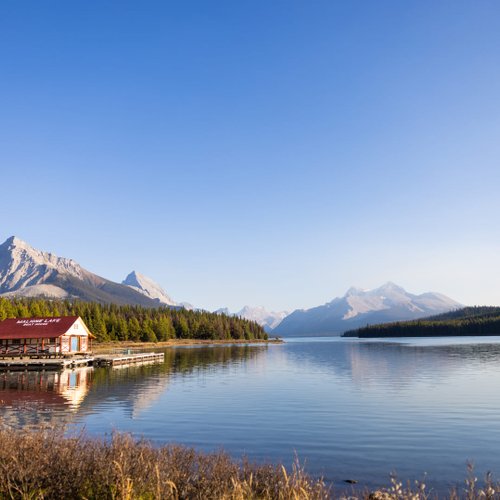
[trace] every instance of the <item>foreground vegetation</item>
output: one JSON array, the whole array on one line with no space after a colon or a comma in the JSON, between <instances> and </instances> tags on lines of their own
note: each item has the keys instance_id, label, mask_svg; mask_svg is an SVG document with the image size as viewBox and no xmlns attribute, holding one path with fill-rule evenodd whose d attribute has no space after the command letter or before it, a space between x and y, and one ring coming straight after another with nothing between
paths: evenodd
<instances>
[{"instance_id":1,"label":"foreground vegetation","mask_svg":"<svg viewBox=\"0 0 500 500\"><path fill-rule=\"evenodd\" d=\"M423 482L415 482L414 486L405 486L393 476L388 487L372 491L354 489L339 491L325 485L323 481L309 477L297 463L289 473L282 465L254 465L246 461L236 462L223 452L204 454L182 446L170 445L158 448L146 441L135 441L128 435L116 434L108 441L83 437L65 437L63 432L51 429L17 432L0 427L0 499L47 499L130 500L134 499L161 500L197 499L202 500L247 500L258 499L323 500L337 498L345 500L422 500L439 497L428 490ZM461 499L500 499L500 486L488 476L480 488L471 468L463 489L451 490L440 498Z\"/></svg>"},{"instance_id":2,"label":"foreground vegetation","mask_svg":"<svg viewBox=\"0 0 500 500\"><path fill-rule=\"evenodd\" d=\"M342 336L349 337L369 338L392 337L416 337L461 336L483 336L500 335L500 307L467 307L455 311L419 320L388 323L368 326L347 332Z\"/></svg>"},{"instance_id":3,"label":"foreground vegetation","mask_svg":"<svg viewBox=\"0 0 500 500\"><path fill-rule=\"evenodd\" d=\"M99 342L106 341L161 342L173 339L190 339L223 340L240 339L244 340L267 339L267 334L259 324L242 318L207 312L165 307L149 308L138 306L93 303L78 301L18 298L0 298L0 321L7 318L30 317L81 316L84 321Z\"/></svg>"},{"instance_id":4,"label":"foreground vegetation","mask_svg":"<svg viewBox=\"0 0 500 500\"><path fill-rule=\"evenodd\" d=\"M202 500L229 499L325 499L329 497L328 490L322 481L311 479L297 466L289 475L283 467L266 465L257 466L247 462L237 463L221 452L210 454L198 453L191 449L173 445L157 448L144 441L135 441L127 435L114 435L111 441L94 440L82 437L66 438L60 433L51 431L25 432L20 433L0 429L0 498L27 499L163 499L198 499Z\"/></svg>"}]
</instances>

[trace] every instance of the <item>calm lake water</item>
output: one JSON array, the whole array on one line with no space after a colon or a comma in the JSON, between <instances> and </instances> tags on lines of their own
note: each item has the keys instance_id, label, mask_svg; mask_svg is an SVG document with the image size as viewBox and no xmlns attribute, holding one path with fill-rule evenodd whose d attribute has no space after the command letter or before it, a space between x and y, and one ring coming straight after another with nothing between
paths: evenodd
<instances>
[{"instance_id":1,"label":"calm lake water","mask_svg":"<svg viewBox=\"0 0 500 500\"><path fill-rule=\"evenodd\" d=\"M389 474L395 470L401 479L420 479L427 473L426 483L438 490L464 482L467 460L473 461L478 477L490 469L498 479L500 471L500 337L483 338L362 340L331 338L290 340L280 345L247 345L167 348L163 364L111 369L84 369L60 373L0 373L0 418L7 424L18 427L42 422L63 423L74 429L84 428L89 435L109 435L113 430L124 431L162 443L176 442L208 451L222 448L235 457L246 455L253 460L292 463L296 453L310 473L343 486L344 479L358 479L363 486L387 485Z\"/></svg>"}]
</instances>

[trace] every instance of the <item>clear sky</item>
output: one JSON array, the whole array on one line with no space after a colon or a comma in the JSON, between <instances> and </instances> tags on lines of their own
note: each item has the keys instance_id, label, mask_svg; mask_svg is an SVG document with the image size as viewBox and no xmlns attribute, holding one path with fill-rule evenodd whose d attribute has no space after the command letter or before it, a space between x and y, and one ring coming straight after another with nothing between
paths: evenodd
<instances>
[{"instance_id":1,"label":"clear sky","mask_svg":"<svg viewBox=\"0 0 500 500\"><path fill-rule=\"evenodd\" d=\"M227 306L234 311L249 303L277 310L316 306L342 294L351 284L371 289L390 279L413 292L438 291L467 304L500 304L500 3L496 0L335 1L271 0L233 1L4 1L0 3L0 125L1 241L14 234L38 248L71 257L93 272L120 282L133 268L157 280L174 298L211 309Z\"/></svg>"}]
</instances>

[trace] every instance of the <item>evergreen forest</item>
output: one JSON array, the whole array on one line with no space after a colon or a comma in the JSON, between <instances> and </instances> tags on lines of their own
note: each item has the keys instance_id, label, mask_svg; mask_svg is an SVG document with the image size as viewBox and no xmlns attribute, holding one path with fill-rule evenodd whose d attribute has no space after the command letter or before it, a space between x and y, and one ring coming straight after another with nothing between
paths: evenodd
<instances>
[{"instance_id":1,"label":"evergreen forest","mask_svg":"<svg viewBox=\"0 0 500 500\"><path fill-rule=\"evenodd\" d=\"M394 337L430 337L453 336L491 336L500 335L500 307L477 306L461 308L457 310L423 319L372 325L343 333L345 337L373 338Z\"/></svg>"},{"instance_id":2,"label":"evergreen forest","mask_svg":"<svg viewBox=\"0 0 500 500\"><path fill-rule=\"evenodd\" d=\"M172 339L240 340L268 339L267 333L258 323L241 318L208 312L166 307L150 308L132 305L103 304L91 302L26 298L0 298L0 321L9 318L51 317L66 316L80 316L99 342L116 340L121 341L133 341L154 342Z\"/></svg>"}]
</instances>

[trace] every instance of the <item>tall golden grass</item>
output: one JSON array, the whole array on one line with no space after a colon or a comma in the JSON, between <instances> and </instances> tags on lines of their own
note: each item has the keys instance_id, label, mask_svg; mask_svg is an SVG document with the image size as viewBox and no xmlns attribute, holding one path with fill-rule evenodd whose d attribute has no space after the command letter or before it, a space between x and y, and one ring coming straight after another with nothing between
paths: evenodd
<instances>
[{"instance_id":1,"label":"tall golden grass","mask_svg":"<svg viewBox=\"0 0 500 500\"><path fill-rule=\"evenodd\" d=\"M146 441L137 441L125 434L116 434L108 441L81 436L75 437L65 437L62 431L47 430L29 431L1 429L0 434L0 498L27 499L177 499L242 499L329 499L329 490L322 481L309 478L297 464L289 474L283 466L255 465L245 461L238 463L223 452L204 454L182 446L171 445L156 447Z\"/></svg>"},{"instance_id":2,"label":"tall golden grass","mask_svg":"<svg viewBox=\"0 0 500 500\"><path fill-rule=\"evenodd\" d=\"M66 437L63 430L46 429L38 430L19 430L0 428L0 499L43 499L176 500L187 499L210 500L251 500L255 499L300 500L318 500L338 498L345 500L425 500L439 496L427 490L424 481L405 486L393 476L389 486L375 491L335 490L326 486L322 480L310 478L297 461L289 472L282 465L255 465L247 461L237 462L223 452L201 453L189 448L175 445L156 447L146 440L135 440L129 435L117 433L108 440L87 438L83 435ZM463 488L451 490L440 498L475 500L500 500L500 486L488 475L480 487L471 467Z\"/></svg>"}]
</instances>

